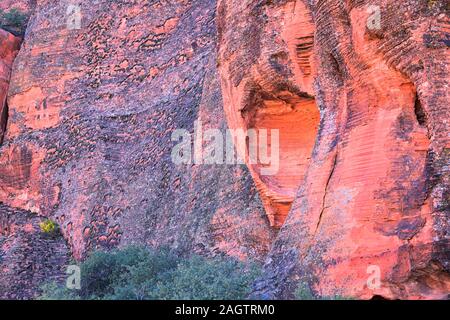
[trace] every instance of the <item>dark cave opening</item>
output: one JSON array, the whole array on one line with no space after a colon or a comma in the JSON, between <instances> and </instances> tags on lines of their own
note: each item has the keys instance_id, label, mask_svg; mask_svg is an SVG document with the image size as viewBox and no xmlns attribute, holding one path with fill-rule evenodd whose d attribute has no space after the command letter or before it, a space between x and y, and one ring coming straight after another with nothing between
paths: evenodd
<instances>
[{"instance_id":1,"label":"dark cave opening","mask_svg":"<svg viewBox=\"0 0 450 320\"><path fill-rule=\"evenodd\" d=\"M6 133L7 124L8 120L8 114L9 114L8 110L8 106L7 102L5 102L0 117L0 147L3 143L4 137Z\"/></svg>"},{"instance_id":2,"label":"dark cave opening","mask_svg":"<svg viewBox=\"0 0 450 320\"><path fill-rule=\"evenodd\" d=\"M427 117L425 112L423 108L418 95L416 95L414 107L414 112L417 120L420 126L426 126L427 121Z\"/></svg>"}]
</instances>

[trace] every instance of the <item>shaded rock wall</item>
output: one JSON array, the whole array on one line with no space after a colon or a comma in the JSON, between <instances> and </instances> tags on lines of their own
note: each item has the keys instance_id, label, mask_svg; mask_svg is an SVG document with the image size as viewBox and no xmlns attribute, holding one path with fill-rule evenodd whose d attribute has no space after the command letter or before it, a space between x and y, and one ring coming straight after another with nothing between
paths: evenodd
<instances>
[{"instance_id":1,"label":"shaded rock wall","mask_svg":"<svg viewBox=\"0 0 450 320\"><path fill-rule=\"evenodd\" d=\"M64 239L60 236L51 237L41 232L39 225L44 219L29 212L18 209L12 208L0 203L0 299L29 299L34 298L38 287L45 282L54 281L64 281L66 269L70 259L70 251Z\"/></svg>"},{"instance_id":2,"label":"shaded rock wall","mask_svg":"<svg viewBox=\"0 0 450 320\"><path fill-rule=\"evenodd\" d=\"M320 111L320 124L311 160L306 163L305 178L300 183L292 207L268 257L265 275L256 288L255 297L291 297L299 281L308 284L317 295L326 296L341 295L368 298L378 295L388 298L442 298L448 294L450 282L448 271L449 251L448 238L449 196L449 144L448 125L449 113L448 8L443 0L431 3L424 1L376 1L381 13L380 29L373 30L369 24L373 14L368 9L372 1L243 1L221 0L218 9L218 16L221 71L225 105L231 125L245 126L244 119L238 111L244 108L256 108L260 114L274 108L259 100L246 98L255 89L274 100L280 113L289 100L284 92L289 88L289 97L295 95L313 100ZM368 288L369 272L374 265L381 273L381 287ZM310 124L300 119L297 136L311 134ZM278 184L270 180L260 191L279 189ZM299 104L299 109L311 115L309 106ZM302 157L296 157L297 164L305 163ZM245 37L236 36L242 31Z\"/></svg>"},{"instance_id":3,"label":"shaded rock wall","mask_svg":"<svg viewBox=\"0 0 450 320\"><path fill-rule=\"evenodd\" d=\"M95 248L107 248L134 243L156 246L168 245L183 253L198 252L207 255L227 254L242 259L250 257L261 260L267 253L274 234L267 220L256 189L246 166L176 165L171 160L172 147L177 143L170 140L173 129L193 130L195 120L202 120L204 128L226 128L216 67L216 32L215 17L216 3L212 1L181 1L159 1L101 1L81 5L82 21L81 30L66 28L66 4L58 1L39 1L29 23L24 43L15 63L9 93L9 118L5 143L0 150L0 201L9 206L22 209L37 217L49 217L58 222L73 256L79 259Z\"/></svg>"}]
</instances>

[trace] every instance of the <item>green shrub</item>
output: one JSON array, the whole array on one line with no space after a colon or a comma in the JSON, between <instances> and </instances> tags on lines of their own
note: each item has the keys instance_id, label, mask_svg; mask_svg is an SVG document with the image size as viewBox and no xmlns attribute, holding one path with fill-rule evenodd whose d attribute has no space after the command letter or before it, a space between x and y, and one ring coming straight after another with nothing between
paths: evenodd
<instances>
[{"instance_id":1,"label":"green shrub","mask_svg":"<svg viewBox=\"0 0 450 320\"><path fill-rule=\"evenodd\" d=\"M299 282L298 286L294 293L295 299L300 300L353 300L353 298L349 297L339 296L341 295L315 297L313 293L308 284L301 282Z\"/></svg>"},{"instance_id":2,"label":"green shrub","mask_svg":"<svg viewBox=\"0 0 450 320\"><path fill-rule=\"evenodd\" d=\"M42 232L47 235L54 236L56 236L59 232L59 227L57 223L52 220L48 219L46 219L39 224L41 231Z\"/></svg>"},{"instance_id":3,"label":"green shrub","mask_svg":"<svg viewBox=\"0 0 450 320\"><path fill-rule=\"evenodd\" d=\"M315 300L315 298L310 288L307 284L300 282L297 288L294 293L296 299L299 300Z\"/></svg>"},{"instance_id":4,"label":"green shrub","mask_svg":"<svg viewBox=\"0 0 450 320\"><path fill-rule=\"evenodd\" d=\"M251 286L259 273L258 269L256 265L247 265L232 259L218 258L210 260L198 256L194 256L182 262L176 269L169 273L164 275L157 284L152 293L152 298L157 299L180 300L180 299L195 300L245 299L251 291Z\"/></svg>"},{"instance_id":5,"label":"green shrub","mask_svg":"<svg viewBox=\"0 0 450 320\"><path fill-rule=\"evenodd\" d=\"M211 259L195 256L185 259L176 256L167 249L153 250L136 246L132 246L123 249L106 252L100 251L92 254L81 265L81 291L70 291L54 283L43 285L41 299L68 299L72 297L84 299L120 300L177 299L244 299L250 292L252 283L258 274L258 268L254 265L248 265L230 258Z\"/></svg>"},{"instance_id":6,"label":"green shrub","mask_svg":"<svg viewBox=\"0 0 450 320\"><path fill-rule=\"evenodd\" d=\"M121 266L117 263L116 256L105 252L94 252L81 266L81 296L86 299L91 298L100 298L106 295L112 294L114 291L114 283L119 279L121 271Z\"/></svg>"},{"instance_id":7,"label":"green shrub","mask_svg":"<svg viewBox=\"0 0 450 320\"><path fill-rule=\"evenodd\" d=\"M0 28L1 28L14 34L17 36L21 36L24 35L29 18L27 14L15 8L6 11L0 10Z\"/></svg>"},{"instance_id":8,"label":"green shrub","mask_svg":"<svg viewBox=\"0 0 450 320\"><path fill-rule=\"evenodd\" d=\"M38 300L78 300L80 299L79 295L75 292L66 288L67 287L57 284L59 283L54 282L50 282L45 284L41 287L42 294L38 297Z\"/></svg>"},{"instance_id":9,"label":"green shrub","mask_svg":"<svg viewBox=\"0 0 450 320\"><path fill-rule=\"evenodd\" d=\"M114 269L109 278L109 285L102 289L99 285L95 291L90 293L102 299L141 300L150 298L149 294L157 279L160 275L177 267L178 262L178 258L167 249L162 249L158 251L151 251L145 248L133 246L109 254L113 261ZM81 271L84 279L94 279L98 273L94 270L90 271L85 267L84 263ZM93 259L89 259L85 262L89 263Z\"/></svg>"},{"instance_id":10,"label":"green shrub","mask_svg":"<svg viewBox=\"0 0 450 320\"><path fill-rule=\"evenodd\" d=\"M81 294L84 299L115 299L117 294L122 299L136 299L141 298L142 286L146 287L149 282L159 273L165 270L176 267L177 262L176 257L167 250L163 249L157 252L149 250L145 248L136 246L131 246L121 250L115 250L111 252L96 252L89 257L81 266L81 273L82 277L81 282ZM124 288L130 289L124 293Z\"/></svg>"}]
</instances>

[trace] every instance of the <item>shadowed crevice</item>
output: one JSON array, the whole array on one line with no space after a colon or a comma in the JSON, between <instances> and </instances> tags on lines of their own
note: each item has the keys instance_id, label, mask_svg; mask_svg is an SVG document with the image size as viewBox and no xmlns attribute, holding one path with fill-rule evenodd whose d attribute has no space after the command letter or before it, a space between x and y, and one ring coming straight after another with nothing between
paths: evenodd
<instances>
[{"instance_id":1,"label":"shadowed crevice","mask_svg":"<svg viewBox=\"0 0 450 320\"><path fill-rule=\"evenodd\" d=\"M427 121L427 117L425 112L423 108L419 98L418 95L416 95L414 108L414 112L417 120L420 126L426 126Z\"/></svg>"},{"instance_id":2,"label":"shadowed crevice","mask_svg":"<svg viewBox=\"0 0 450 320\"><path fill-rule=\"evenodd\" d=\"M4 137L6 133L7 124L8 120L8 105L6 101L0 115L0 147L3 143Z\"/></svg>"}]
</instances>

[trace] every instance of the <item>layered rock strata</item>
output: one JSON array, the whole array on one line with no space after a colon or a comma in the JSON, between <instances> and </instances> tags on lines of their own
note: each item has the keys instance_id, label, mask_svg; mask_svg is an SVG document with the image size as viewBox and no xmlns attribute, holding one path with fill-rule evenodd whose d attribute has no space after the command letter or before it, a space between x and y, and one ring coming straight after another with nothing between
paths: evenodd
<instances>
[{"instance_id":1,"label":"layered rock strata","mask_svg":"<svg viewBox=\"0 0 450 320\"><path fill-rule=\"evenodd\" d=\"M289 113L284 110L302 110L309 117L296 119L296 141L309 136L316 143L309 160L299 153L290 158L289 139L281 139L281 167L305 165L303 170L297 170L299 189L275 179L259 183L259 177L255 178L269 215L280 215L279 223L283 222L286 212L279 210L277 201L281 188L291 186L295 193L289 197L291 208L268 257L265 275L255 290L256 297L289 298L299 283L304 283L318 296L342 296L398 298L443 298L448 294L450 282L448 271L449 254L448 231L449 205L449 113L448 8L444 1L376 1L243 1L221 0L218 9L220 67L225 108L230 125L245 127L249 118L256 123L260 122L261 114ZM316 135L309 120L314 118L311 103L320 111L320 125ZM370 286L371 272L380 277L378 285ZM282 136L290 137L290 129L278 124ZM308 98L311 104L292 103L293 95L297 101ZM251 116L243 117L241 110L253 110Z\"/></svg>"}]
</instances>

